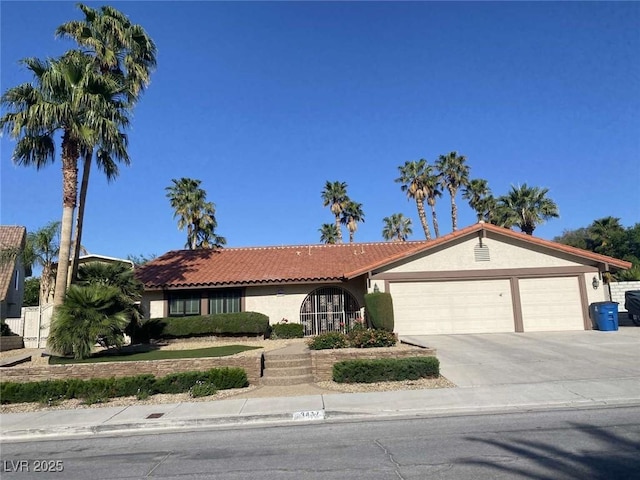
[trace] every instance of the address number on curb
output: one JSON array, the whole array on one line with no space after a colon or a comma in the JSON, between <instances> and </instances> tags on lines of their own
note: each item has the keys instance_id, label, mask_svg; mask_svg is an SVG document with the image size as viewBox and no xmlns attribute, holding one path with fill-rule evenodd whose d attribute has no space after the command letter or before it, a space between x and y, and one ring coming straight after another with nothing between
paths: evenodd
<instances>
[{"instance_id":1,"label":"address number on curb","mask_svg":"<svg viewBox=\"0 0 640 480\"><path fill-rule=\"evenodd\" d=\"M296 421L321 420L325 419L325 414L324 410L319 410L315 411L302 411L293 413L293 420Z\"/></svg>"}]
</instances>

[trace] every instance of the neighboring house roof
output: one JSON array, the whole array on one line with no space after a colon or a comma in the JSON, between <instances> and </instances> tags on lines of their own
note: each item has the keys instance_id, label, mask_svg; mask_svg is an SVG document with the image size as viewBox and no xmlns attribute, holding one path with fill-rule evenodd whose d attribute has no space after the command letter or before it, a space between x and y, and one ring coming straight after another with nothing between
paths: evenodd
<instances>
[{"instance_id":1,"label":"neighboring house roof","mask_svg":"<svg viewBox=\"0 0 640 480\"><path fill-rule=\"evenodd\" d=\"M26 240L26 228L21 226L0 226L0 250L10 251L12 254L0 261L0 302L6 299L9 286L10 286L15 268L16 256L23 247Z\"/></svg>"},{"instance_id":2,"label":"neighboring house roof","mask_svg":"<svg viewBox=\"0 0 640 480\"><path fill-rule=\"evenodd\" d=\"M530 244L536 245L601 264L624 269L632 267L630 263L584 250L533 237L489 224L479 223L430 241L359 243L328 245L235 248L171 251L136 269L136 277L142 281L147 289L203 287L208 286L220 286L339 281L344 281L478 232L492 232Z\"/></svg>"},{"instance_id":3,"label":"neighboring house roof","mask_svg":"<svg viewBox=\"0 0 640 480\"><path fill-rule=\"evenodd\" d=\"M134 263L131 260L113 257L103 255L93 254L88 254L79 256L78 260L80 265L81 264L94 262L117 263L124 263L128 264L133 267Z\"/></svg>"}]
</instances>

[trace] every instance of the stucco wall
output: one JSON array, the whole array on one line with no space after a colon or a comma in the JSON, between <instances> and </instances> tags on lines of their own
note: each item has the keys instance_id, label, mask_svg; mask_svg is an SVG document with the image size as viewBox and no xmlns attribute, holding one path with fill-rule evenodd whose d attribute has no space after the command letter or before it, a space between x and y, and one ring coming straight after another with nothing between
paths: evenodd
<instances>
[{"instance_id":1,"label":"stucco wall","mask_svg":"<svg viewBox=\"0 0 640 480\"><path fill-rule=\"evenodd\" d=\"M330 286L340 287L349 291L363 308L364 304L364 295L366 288L365 278L361 278L342 284L319 284L247 287L245 294L245 310L263 313L268 316L272 324L279 322L284 318L293 323L300 323L300 308L307 295L318 288Z\"/></svg>"},{"instance_id":2,"label":"stucco wall","mask_svg":"<svg viewBox=\"0 0 640 480\"><path fill-rule=\"evenodd\" d=\"M165 316L165 305L164 296L162 291L154 291L150 292L144 292L141 303L145 313L145 318L161 318Z\"/></svg>"},{"instance_id":3,"label":"stucco wall","mask_svg":"<svg viewBox=\"0 0 640 480\"><path fill-rule=\"evenodd\" d=\"M364 293L366 293L366 277L360 277L345 283L335 284L312 284L290 285L257 286L245 287L244 310L262 313L268 316L272 324L279 322L284 318L293 323L300 323L300 309L304 300L308 294L318 288L329 286L343 288L349 291L359 303L360 307L364 307ZM165 301L163 297L163 292L145 292L143 296L142 305L147 313L147 318L160 318L166 316Z\"/></svg>"},{"instance_id":4,"label":"stucco wall","mask_svg":"<svg viewBox=\"0 0 640 480\"><path fill-rule=\"evenodd\" d=\"M21 311L24 294L24 288L25 272L21 257L17 256L15 263L15 267L11 277L3 307L0 313L0 318L19 318L21 315ZM16 286L16 274L17 276L17 289Z\"/></svg>"},{"instance_id":5,"label":"stucco wall","mask_svg":"<svg viewBox=\"0 0 640 480\"><path fill-rule=\"evenodd\" d=\"M490 261L476 261L474 249L479 243L479 239L475 236L456 244L449 244L443 249L429 251L425 255L408 262L394 266L385 272L409 272L498 269L544 267L578 266L583 264L569 259L567 255L560 252L552 255L534 245L521 246L515 241L493 238L489 236L482 240L483 246L488 247Z\"/></svg>"},{"instance_id":6,"label":"stucco wall","mask_svg":"<svg viewBox=\"0 0 640 480\"><path fill-rule=\"evenodd\" d=\"M586 286L587 298L588 304L598 302L609 301L607 288L602 279L596 271L592 273L586 273L583 275ZM598 279L599 284L597 289L593 289L593 279L594 277Z\"/></svg>"}]
</instances>

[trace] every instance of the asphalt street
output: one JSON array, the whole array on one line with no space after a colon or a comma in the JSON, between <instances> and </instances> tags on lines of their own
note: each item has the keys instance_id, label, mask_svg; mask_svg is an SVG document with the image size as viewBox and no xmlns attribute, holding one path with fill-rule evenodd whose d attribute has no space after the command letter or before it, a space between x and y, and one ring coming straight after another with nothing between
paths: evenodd
<instances>
[{"instance_id":1,"label":"asphalt street","mask_svg":"<svg viewBox=\"0 0 640 480\"><path fill-rule=\"evenodd\" d=\"M89 438L2 444L2 479L56 478L65 479L217 479L234 480L257 478L262 480L289 479L504 479L523 478L543 480L574 479L636 479L640 466L640 407L606 407L539 411L535 412L447 416L427 418L384 419L284 426L264 426L201 430L164 434L102 436Z\"/></svg>"}]
</instances>

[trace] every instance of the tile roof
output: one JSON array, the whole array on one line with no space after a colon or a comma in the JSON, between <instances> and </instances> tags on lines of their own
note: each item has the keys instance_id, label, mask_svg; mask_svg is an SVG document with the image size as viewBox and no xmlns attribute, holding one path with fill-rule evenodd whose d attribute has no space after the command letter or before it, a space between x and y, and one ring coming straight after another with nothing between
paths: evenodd
<instances>
[{"instance_id":1,"label":"tile roof","mask_svg":"<svg viewBox=\"0 0 640 480\"><path fill-rule=\"evenodd\" d=\"M0 226L0 250L17 250L21 248L26 238L26 228L19 226ZM7 261L3 258L0 262L0 301L4 300L6 297L8 289L12 279L15 266L15 260L9 260Z\"/></svg>"},{"instance_id":2,"label":"tile roof","mask_svg":"<svg viewBox=\"0 0 640 480\"><path fill-rule=\"evenodd\" d=\"M230 285L315 282L348 280L397 261L483 230L537 245L599 263L625 269L631 267L630 263L584 250L541 239L490 224L478 223L431 241L361 243L350 244L235 248L227 248L219 250L184 250L170 251L136 270L136 275L148 289L174 287L222 286Z\"/></svg>"},{"instance_id":3,"label":"tile roof","mask_svg":"<svg viewBox=\"0 0 640 480\"><path fill-rule=\"evenodd\" d=\"M211 285L221 285L264 284L280 282L303 282L336 281L350 279L349 272L363 269L367 272L369 266L396 256L403 256L424 246L425 242L388 242L384 243L371 243L243 248L226 248L219 250L186 250L172 251L152 261L136 270L136 275L148 288L169 287L187 287Z\"/></svg>"}]
</instances>

